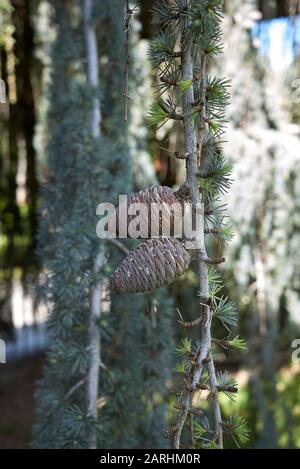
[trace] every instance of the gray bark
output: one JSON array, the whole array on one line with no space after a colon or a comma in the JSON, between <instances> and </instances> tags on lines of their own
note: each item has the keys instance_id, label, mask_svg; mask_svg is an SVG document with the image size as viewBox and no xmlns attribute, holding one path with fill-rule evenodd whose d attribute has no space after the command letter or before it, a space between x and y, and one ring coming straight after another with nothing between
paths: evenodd
<instances>
[{"instance_id":1,"label":"gray bark","mask_svg":"<svg viewBox=\"0 0 300 469\"><path fill-rule=\"evenodd\" d=\"M90 310L90 314L88 322L88 346L90 353L90 364L87 376L87 416L97 419L97 401L101 359L100 352L100 334L97 322L101 316L101 307L102 285L100 280L91 288ZM100 100L97 94L99 85L98 51L96 33L92 21L92 14L93 4L92 0L83 0L84 28L86 44L87 60L87 80L91 88L95 90L92 100L91 115L91 132L94 138L99 138L101 134L100 128L101 118ZM105 255L103 246L96 255L93 272L96 277L102 269ZM94 450L97 445L97 439L96 430L93 430L90 435L89 447Z\"/></svg>"},{"instance_id":2,"label":"gray bark","mask_svg":"<svg viewBox=\"0 0 300 469\"><path fill-rule=\"evenodd\" d=\"M200 381L205 363L209 360L208 365L210 388L212 399L214 418L214 430L215 438L220 448L223 448L222 427L222 420L218 398L217 381L212 357L210 356L211 342L211 330L212 312L209 306L201 306L202 319L201 322L201 342L198 351L198 356L192 380L191 389L185 392L183 398L183 405L178 417L174 431L173 445L177 450L180 446L180 440L183 427L192 405L192 397ZM201 161L201 155L205 129L205 95L201 101L202 110L200 114L200 123L198 145L194 120L190 115L193 109L194 95L193 86L190 86L187 91L183 92L182 99L184 134L184 150L188 157L186 161L186 182L189 188L192 200L192 205L194 214L201 201L197 177L198 167ZM209 296L208 272L206 263L203 259L207 258L204 235L204 210L202 206L201 213L201 223L197 235L198 264L199 291L202 298L208 300ZM182 44L182 55L181 60L183 80L193 80L194 71L193 68L193 61L190 48L185 47L183 33ZM205 79L205 63L202 56L201 71L202 79Z\"/></svg>"}]
</instances>

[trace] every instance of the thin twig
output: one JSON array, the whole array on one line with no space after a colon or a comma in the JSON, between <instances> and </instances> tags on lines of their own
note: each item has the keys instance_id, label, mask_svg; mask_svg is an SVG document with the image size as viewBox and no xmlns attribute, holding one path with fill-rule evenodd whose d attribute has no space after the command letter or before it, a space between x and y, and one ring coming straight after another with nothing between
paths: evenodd
<instances>
[{"instance_id":1,"label":"thin twig","mask_svg":"<svg viewBox=\"0 0 300 469\"><path fill-rule=\"evenodd\" d=\"M213 409L215 434L214 437L218 444L219 448L223 447L222 419L220 407L218 397L218 392L219 392L215 369L213 360L211 359L208 364L207 367L209 375L210 391L211 400Z\"/></svg>"},{"instance_id":2,"label":"thin twig","mask_svg":"<svg viewBox=\"0 0 300 469\"><path fill-rule=\"evenodd\" d=\"M238 388L234 386L217 385L216 388L218 392L225 392L232 393L236 393L238 392ZM202 390L212 391L211 387L208 385L204 383L200 383L197 385L197 389ZM212 360L208 360L209 363Z\"/></svg>"},{"instance_id":3,"label":"thin twig","mask_svg":"<svg viewBox=\"0 0 300 469\"><path fill-rule=\"evenodd\" d=\"M65 395L63 398L63 400L68 400L75 392L78 389L85 383L85 379L82 379L79 381L73 386L70 389Z\"/></svg>"},{"instance_id":4,"label":"thin twig","mask_svg":"<svg viewBox=\"0 0 300 469\"><path fill-rule=\"evenodd\" d=\"M204 139L205 137L205 111L206 89L206 77L205 79L206 69L205 56L203 51L202 50L201 57L201 68L200 75L202 78L202 91L200 99L201 99L200 106L201 106L200 111L199 137L198 142L198 150L197 163L197 167L200 167L201 163L201 159Z\"/></svg>"},{"instance_id":5,"label":"thin twig","mask_svg":"<svg viewBox=\"0 0 300 469\"><path fill-rule=\"evenodd\" d=\"M124 102L125 106L124 113L124 119L127 123L128 119L128 102L130 98L129 93L129 73L130 57L129 50L130 34L130 30L132 17L136 8L135 6L132 10L129 6L129 0L125 0L125 45L124 43L125 48L125 73L124 71L125 79L125 85L124 96L125 100Z\"/></svg>"},{"instance_id":6,"label":"thin twig","mask_svg":"<svg viewBox=\"0 0 300 469\"><path fill-rule=\"evenodd\" d=\"M189 322L179 321L178 322L183 328L187 328L187 329L195 327L201 324L202 318L202 316L194 320Z\"/></svg>"},{"instance_id":7,"label":"thin twig","mask_svg":"<svg viewBox=\"0 0 300 469\"><path fill-rule=\"evenodd\" d=\"M173 157L177 159L184 160L185 160L191 155L186 153L181 153L178 151L173 152L163 147L158 147L162 150L168 153Z\"/></svg>"},{"instance_id":8,"label":"thin twig","mask_svg":"<svg viewBox=\"0 0 300 469\"><path fill-rule=\"evenodd\" d=\"M108 238L108 241L117 247L123 252L127 255L130 251L124 244L116 239L112 238Z\"/></svg>"},{"instance_id":9,"label":"thin twig","mask_svg":"<svg viewBox=\"0 0 300 469\"><path fill-rule=\"evenodd\" d=\"M204 257L202 260L207 264L211 265L215 265L220 264L225 262L227 260L223 257L217 258Z\"/></svg>"}]
</instances>

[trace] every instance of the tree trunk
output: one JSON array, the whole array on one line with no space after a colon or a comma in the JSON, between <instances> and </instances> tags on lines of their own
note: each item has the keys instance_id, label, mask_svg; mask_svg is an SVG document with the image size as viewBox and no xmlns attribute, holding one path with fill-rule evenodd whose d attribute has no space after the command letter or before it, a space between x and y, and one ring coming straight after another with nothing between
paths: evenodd
<instances>
[{"instance_id":1,"label":"tree trunk","mask_svg":"<svg viewBox=\"0 0 300 469\"><path fill-rule=\"evenodd\" d=\"M101 315L101 306L102 284L97 278L103 266L105 255L103 247L96 255L94 266L95 284L92 288L91 293L90 314L88 328L88 345L90 352L90 357L91 361L87 377L87 414L95 420L97 417L97 403L99 379L99 373L101 361L100 354L100 335L98 322ZM96 140L100 137L100 126L101 120L100 101L97 94L99 85L98 52L96 33L92 22L93 4L92 0L84 0L83 4L84 16L84 23L86 44L87 60L87 80L91 88L94 92L92 100L91 115L91 133ZM94 427L90 436L89 447L94 450L97 446L97 434Z\"/></svg>"},{"instance_id":2,"label":"tree trunk","mask_svg":"<svg viewBox=\"0 0 300 469\"><path fill-rule=\"evenodd\" d=\"M12 5L14 9L12 15L12 21L15 29L14 36L15 42L14 47L14 51L16 59L16 81L18 113L19 126L18 129L24 141L26 156L26 198L28 206L31 246L30 253L31 257L35 248L37 225L37 212L38 184L36 174L36 153L33 144L36 120L35 115L35 108L33 86L32 81L34 41L34 34L30 14L30 2L26 0L12 0Z\"/></svg>"}]
</instances>

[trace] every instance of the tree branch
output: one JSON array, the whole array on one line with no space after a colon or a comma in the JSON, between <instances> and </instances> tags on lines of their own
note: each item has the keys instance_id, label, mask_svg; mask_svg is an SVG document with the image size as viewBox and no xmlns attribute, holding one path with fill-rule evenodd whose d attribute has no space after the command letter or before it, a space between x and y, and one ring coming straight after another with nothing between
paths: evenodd
<instances>
[{"instance_id":1,"label":"tree branch","mask_svg":"<svg viewBox=\"0 0 300 469\"><path fill-rule=\"evenodd\" d=\"M172 429L172 439L174 448L179 449L181 436L184 424L191 409L193 396L200 382L204 366L208 367L210 378L210 386L212 394L212 401L214 412L215 430L216 438L221 449L223 447L222 436L222 427L220 423L221 414L218 400L217 389L217 383L214 369L213 360L210 354L211 346L211 324L213 311L207 301L207 304L201 304L201 341L196 354L192 377L192 382L184 392L182 398L182 406L177 418L176 424ZM194 121L190 116L193 111L194 95L194 91L192 86L182 93L182 99L184 134L184 147L185 153L189 155L186 161L186 180L191 196L193 213L195 213L195 208L201 201L197 177L201 161L201 157L205 133L205 82L206 70L204 53L202 51L201 56L201 68L199 75L203 79L202 90L202 99L200 99L200 118L198 142L197 142L196 131ZM197 234L198 258L198 269L199 293L202 298L209 299L209 287L207 262L209 259L206 253L205 240L204 215L206 210L203 210L199 231ZM186 22L182 36L182 58L181 63L183 80L194 80L193 60L191 52L191 48L186 46L185 36L187 33L188 23Z\"/></svg>"},{"instance_id":2,"label":"tree branch","mask_svg":"<svg viewBox=\"0 0 300 469\"><path fill-rule=\"evenodd\" d=\"M212 405L213 409L215 434L214 437L215 441L217 441L219 448L223 448L223 438L222 423L222 419L218 396L219 389L216 376L214 364L212 357L211 356L211 360L208 362L207 367L209 375L210 392Z\"/></svg>"},{"instance_id":3,"label":"tree branch","mask_svg":"<svg viewBox=\"0 0 300 469\"><path fill-rule=\"evenodd\" d=\"M130 251L124 244L116 239L112 238L108 238L108 241L112 244L116 246L120 250L127 255Z\"/></svg>"},{"instance_id":4,"label":"tree branch","mask_svg":"<svg viewBox=\"0 0 300 469\"><path fill-rule=\"evenodd\" d=\"M125 80L124 99L125 97L124 106L124 119L127 123L128 119L128 102L130 98L129 95L129 71L130 57L129 53L130 27L131 19L134 11L130 9L129 4L129 0L125 0L125 42L124 46L125 48L125 70L124 72Z\"/></svg>"},{"instance_id":5,"label":"tree branch","mask_svg":"<svg viewBox=\"0 0 300 469\"><path fill-rule=\"evenodd\" d=\"M190 155L186 161L186 167L187 173L186 178L186 182L189 188L192 199L193 212L195 213L195 207L201 202L199 192L197 177L198 168L197 161L197 143L196 132L194 122L190 115L193 109L192 104L194 101L194 91L192 86L182 93L182 98L184 133L184 141L185 153ZM180 442L182 430L190 409L193 395L202 375L203 367L211 346L210 335L211 312L209 306L201 306L202 314L201 328L202 332L201 339L201 343L199 348L191 386L191 388L184 391L182 402L182 409L179 413L173 432L173 445L177 450L180 446ZM182 80L193 80L193 61L190 47L184 46L185 38L185 31L182 37ZM199 253L198 262L199 290L202 297L209 298L207 268ZM204 242L204 217L201 218L201 225L197 237L198 245L201 251L206 253Z\"/></svg>"},{"instance_id":6,"label":"tree branch","mask_svg":"<svg viewBox=\"0 0 300 469\"><path fill-rule=\"evenodd\" d=\"M87 374L87 416L97 419L97 406L99 375L99 371L101 363L100 350L100 332L97 324L101 315L101 308L102 286L101 281L97 281L95 285L91 288L90 305L90 314L88 320L88 347L90 354L90 365ZM87 80L91 88L96 90L99 86L98 51L96 33L92 22L93 8L93 4L92 0L83 0L84 30L86 42L87 64ZM101 119L100 102L98 97L98 93L94 92L92 97L91 120L91 133L95 139L100 138L100 129ZM105 256L104 248L102 245L100 250L96 255L93 272L96 277L103 267ZM95 450L97 443L97 437L96 428L91 429L89 440L89 447Z\"/></svg>"}]
</instances>

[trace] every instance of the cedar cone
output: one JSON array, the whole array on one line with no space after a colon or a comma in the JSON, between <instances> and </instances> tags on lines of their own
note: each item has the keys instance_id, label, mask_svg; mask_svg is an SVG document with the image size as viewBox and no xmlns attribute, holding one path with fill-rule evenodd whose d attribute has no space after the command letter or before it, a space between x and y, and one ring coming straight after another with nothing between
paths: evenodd
<instances>
[{"instance_id":1,"label":"cedar cone","mask_svg":"<svg viewBox=\"0 0 300 469\"><path fill-rule=\"evenodd\" d=\"M112 289L120 293L147 292L163 286L171 284L175 279L183 274L188 269L190 262L190 255L180 242L174 238L158 238L148 240L140 245L126 256L112 276L111 281Z\"/></svg>"},{"instance_id":2,"label":"cedar cone","mask_svg":"<svg viewBox=\"0 0 300 469\"><path fill-rule=\"evenodd\" d=\"M140 203L145 205L145 211L141 213L139 227L142 238L148 238L162 236L172 236L176 235L176 227L181 228L181 221L187 207L187 203L190 202L189 191L187 185L182 185L176 193L170 188L166 186L153 186L134 194L127 199L127 212L126 209L126 204L122 204L117 208L115 213L109 221L108 231L113 232L116 226L116 233L118 237L120 232L126 232L130 222L139 215L129 215L129 210L132 205ZM157 213L158 216L155 216L155 208L150 204L159 204L162 213ZM164 232L166 226L170 226L170 232ZM131 238L130 232L126 235Z\"/></svg>"}]
</instances>

